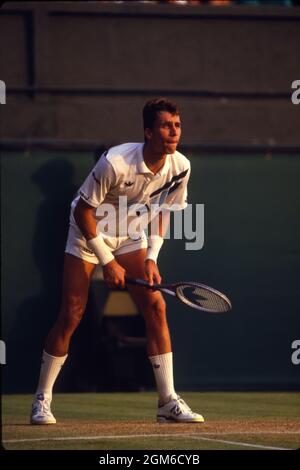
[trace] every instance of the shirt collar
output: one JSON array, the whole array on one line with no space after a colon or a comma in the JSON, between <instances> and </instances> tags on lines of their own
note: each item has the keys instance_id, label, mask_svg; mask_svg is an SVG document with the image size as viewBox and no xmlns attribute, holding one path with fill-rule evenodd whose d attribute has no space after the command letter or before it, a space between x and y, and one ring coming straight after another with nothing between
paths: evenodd
<instances>
[{"instance_id":1,"label":"shirt collar","mask_svg":"<svg viewBox=\"0 0 300 470\"><path fill-rule=\"evenodd\" d=\"M143 156L143 148L144 144L141 144L138 150L137 167L138 174L139 173L147 173L153 175L153 174L150 169L149 169L145 163ZM162 176L167 174L170 167L170 156L171 155L167 154L165 162L163 166L155 176L159 175Z\"/></svg>"}]
</instances>

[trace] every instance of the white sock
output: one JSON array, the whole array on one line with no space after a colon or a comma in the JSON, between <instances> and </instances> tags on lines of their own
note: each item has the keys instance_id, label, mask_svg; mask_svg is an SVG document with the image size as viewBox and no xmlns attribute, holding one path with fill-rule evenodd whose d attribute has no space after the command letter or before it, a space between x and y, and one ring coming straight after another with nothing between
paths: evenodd
<instances>
[{"instance_id":1,"label":"white sock","mask_svg":"<svg viewBox=\"0 0 300 470\"><path fill-rule=\"evenodd\" d=\"M173 372L173 357L172 352L164 354L155 356L148 357L152 365L155 377L158 392L159 396L159 403L162 404L166 403L172 399L178 397L174 389Z\"/></svg>"},{"instance_id":2,"label":"white sock","mask_svg":"<svg viewBox=\"0 0 300 470\"><path fill-rule=\"evenodd\" d=\"M57 357L49 355L46 351L43 351L42 361L40 373L39 382L36 394L37 396L41 394L46 398L52 400L52 389L56 379L67 357L67 355L61 357Z\"/></svg>"}]
</instances>

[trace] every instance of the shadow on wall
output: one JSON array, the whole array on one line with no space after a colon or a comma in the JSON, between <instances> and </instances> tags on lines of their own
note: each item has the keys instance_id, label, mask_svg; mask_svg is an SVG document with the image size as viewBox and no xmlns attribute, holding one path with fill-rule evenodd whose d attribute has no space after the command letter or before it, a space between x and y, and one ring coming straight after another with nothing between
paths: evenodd
<instances>
[{"instance_id":1,"label":"shadow on wall","mask_svg":"<svg viewBox=\"0 0 300 470\"><path fill-rule=\"evenodd\" d=\"M16 317L16 322L8 340L9 348L9 360L5 369L6 378L4 381L10 389L5 392L33 392L37 383L43 346L48 330L56 319L60 300L64 250L67 236L70 205L77 189L73 184L74 168L68 161L57 158L41 166L32 176L33 184L37 185L45 198L37 211L35 219L36 223L32 244L32 258L39 271L41 282L41 291L39 295L27 298L19 307Z\"/></svg>"},{"instance_id":2,"label":"shadow on wall","mask_svg":"<svg viewBox=\"0 0 300 470\"><path fill-rule=\"evenodd\" d=\"M38 269L40 280L40 295L27 297L20 305L16 313L16 320L8 339L9 349L7 361L4 371L5 393L34 393L38 382L42 353L46 337L57 317L61 299L64 251L68 232L70 205L78 188L73 185L74 167L68 161L57 158L46 163L33 173L32 180L43 196L43 200L39 208L27 218L36 222L31 244L32 248L31 259ZM130 345L125 344L121 341L124 335L135 337L144 336L144 323L140 314L133 318L109 319L103 322L103 311L109 295L109 290L103 281L95 277L91 284L90 293L86 312L71 341L68 358L55 384L54 392L70 392L128 390L133 391L152 388L153 384L152 370L146 354L145 345L138 351ZM121 339L109 332L109 326L113 321L117 322L120 329ZM100 148L95 157L96 161L105 148Z\"/></svg>"}]
</instances>

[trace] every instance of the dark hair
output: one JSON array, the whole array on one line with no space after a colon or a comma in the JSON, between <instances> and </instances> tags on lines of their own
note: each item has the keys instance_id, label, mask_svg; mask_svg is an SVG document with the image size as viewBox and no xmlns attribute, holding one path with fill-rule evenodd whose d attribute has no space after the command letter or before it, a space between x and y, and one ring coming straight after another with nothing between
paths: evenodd
<instances>
[{"instance_id":1,"label":"dark hair","mask_svg":"<svg viewBox=\"0 0 300 470\"><path fill-rule=\"evenodd\" d=\"M179 115L179 110L177 104L166 99L167 98L160 97L156 98L147 101L143 109L143 117L144 129L148 128L152 129L156 118L158 113L162 111L166 111L174 115Z\"/></svg>"}]
</instances>

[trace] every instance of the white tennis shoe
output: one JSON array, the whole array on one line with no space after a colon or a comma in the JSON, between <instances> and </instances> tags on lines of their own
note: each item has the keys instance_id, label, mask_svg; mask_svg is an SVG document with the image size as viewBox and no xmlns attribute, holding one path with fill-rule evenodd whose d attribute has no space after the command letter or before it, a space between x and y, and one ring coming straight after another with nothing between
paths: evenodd
<instances>
[{"instance_id":1,"label":"white tennis shoe","mask_svg":"<svg viewBox=\"0 0 300 470\"><path fill-rule=\"evenodd\" d=\"M40 425L56 424L56 420L51 411L50 404L51 403L50 399L45 398L43 394L38 394L32 405L32 410L30 420L31 424Z\"/></svg>"},{"instance_id":2,"label":"white tennis shoe","mask_svg":"<svg viewBox=\"0 0 300 470\"><path fill-rule=\"evenodd\" d=\"M157 418L157 422L162 423L172 422L181 423L203 423L204 419L202 415L193 412L185 402L178 394L177 398L171 400L167 403L161 406L158 406Z\"/></svg>"}]
</instances>

